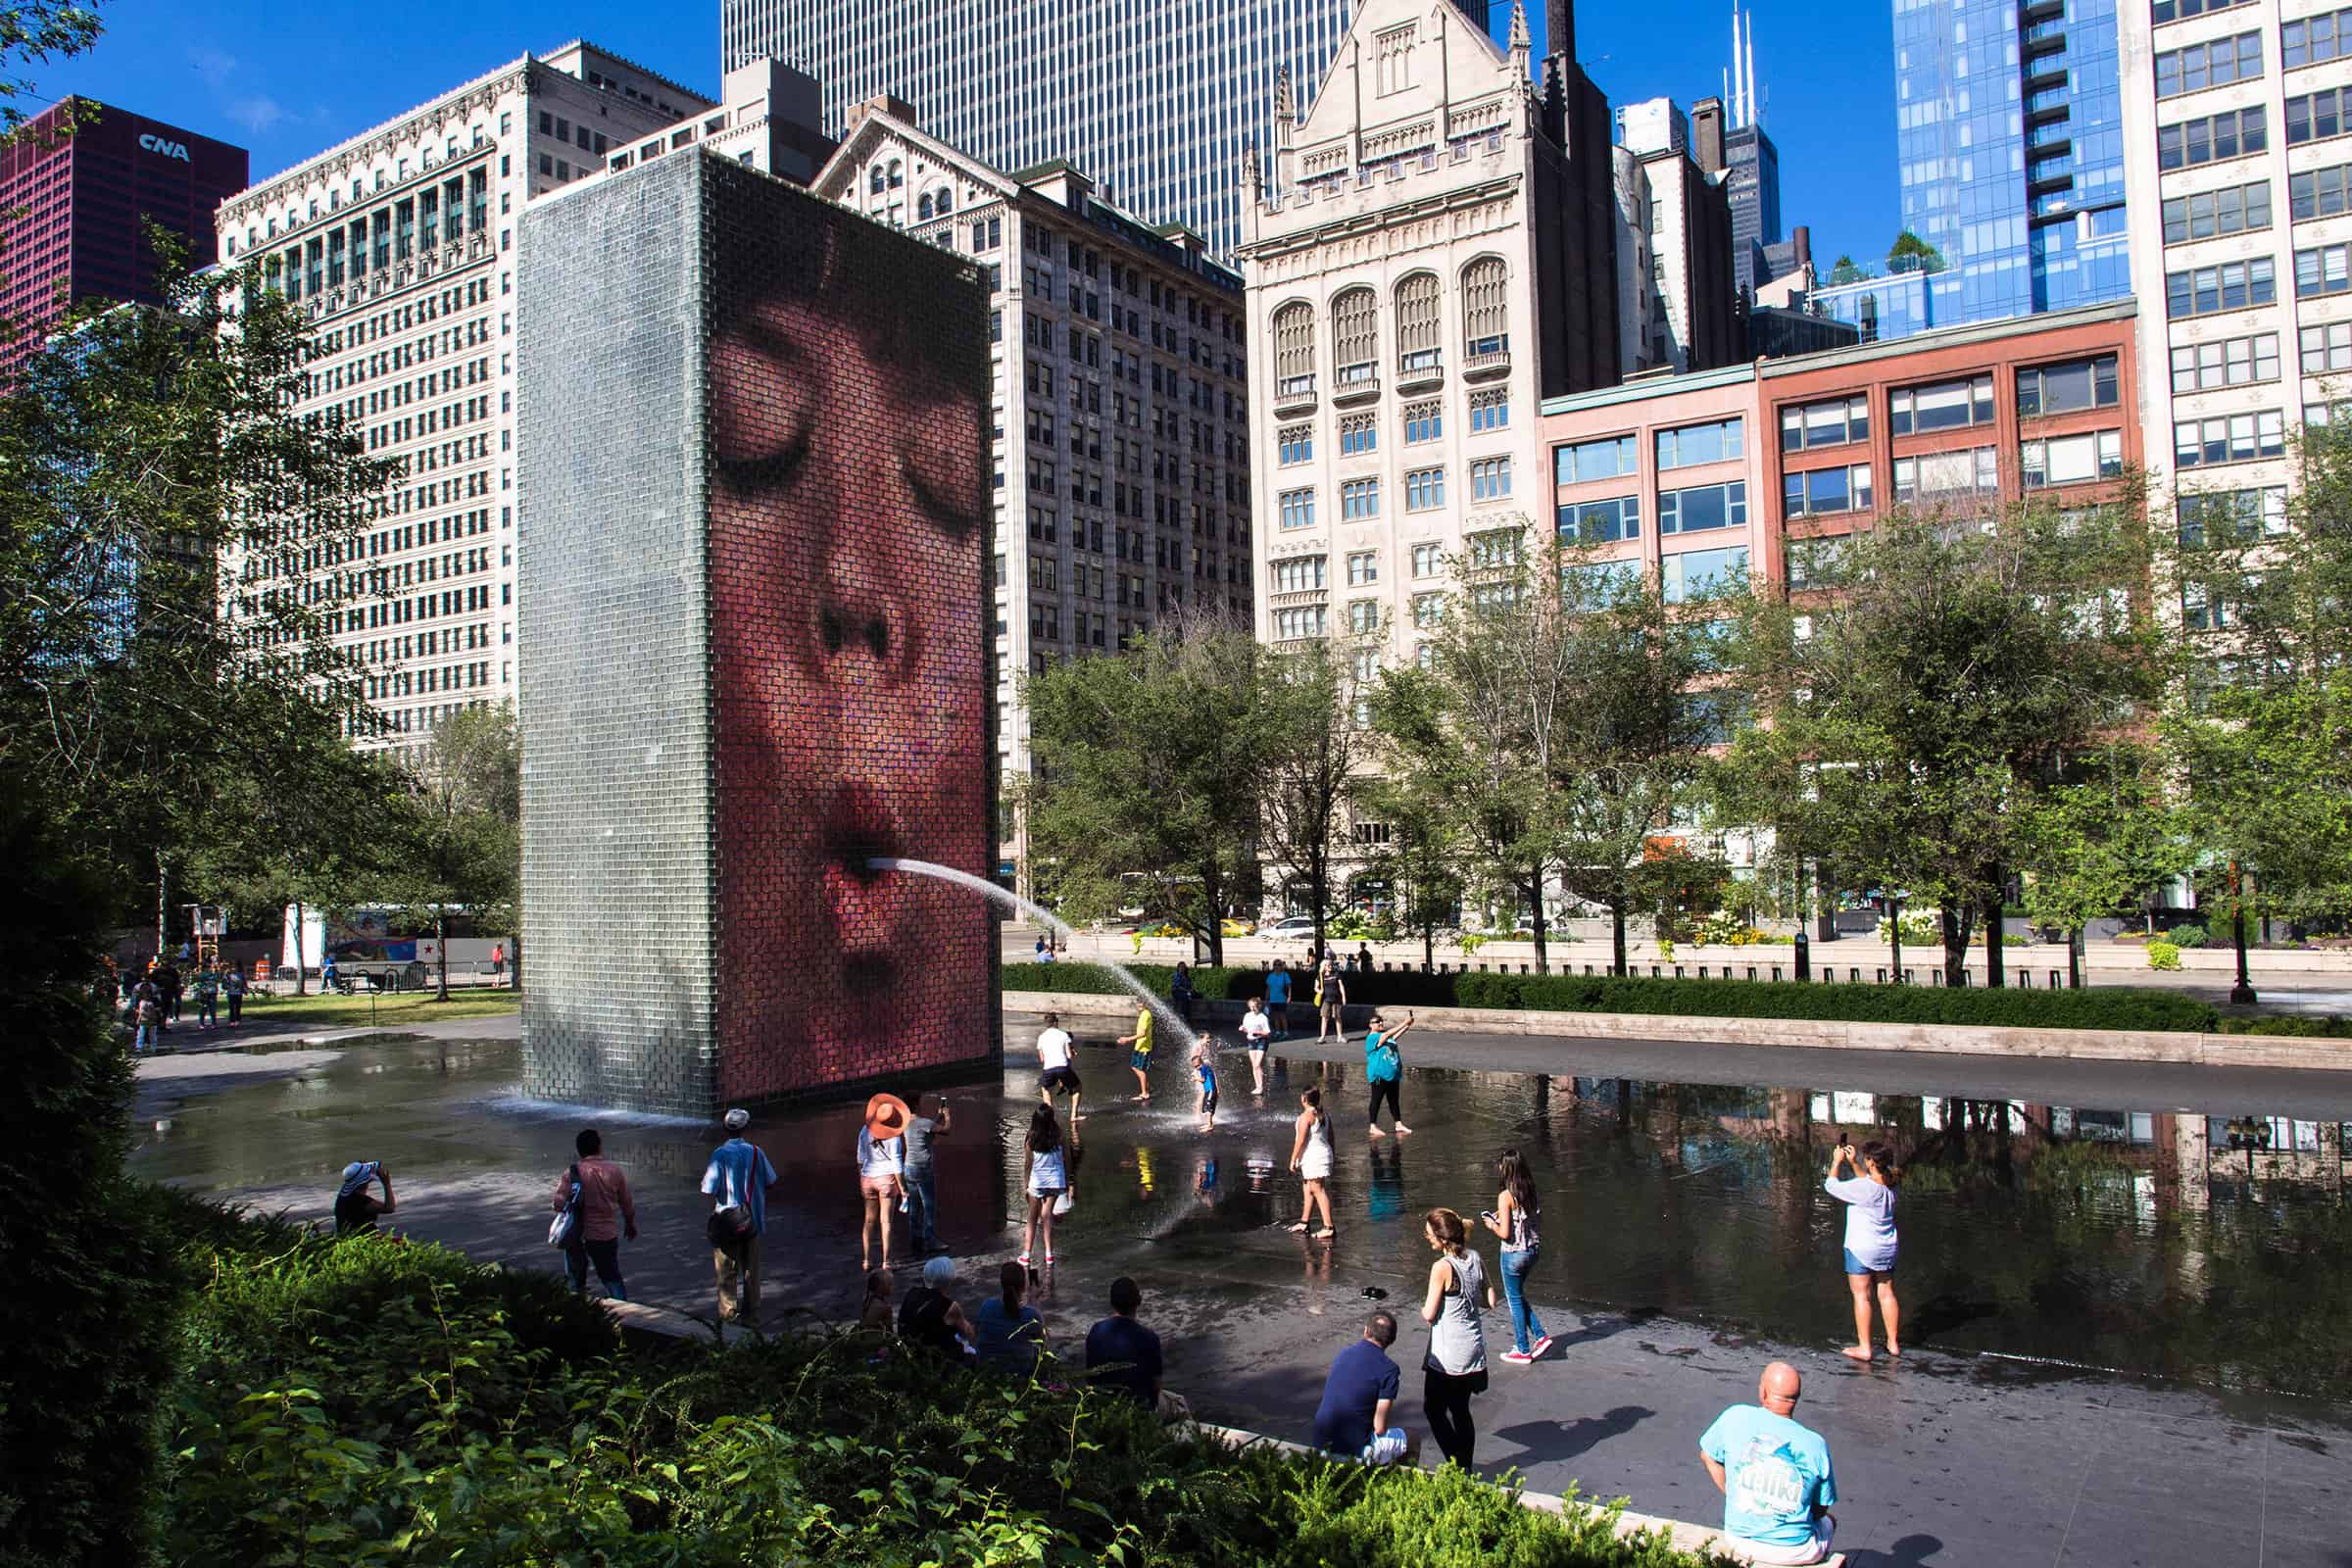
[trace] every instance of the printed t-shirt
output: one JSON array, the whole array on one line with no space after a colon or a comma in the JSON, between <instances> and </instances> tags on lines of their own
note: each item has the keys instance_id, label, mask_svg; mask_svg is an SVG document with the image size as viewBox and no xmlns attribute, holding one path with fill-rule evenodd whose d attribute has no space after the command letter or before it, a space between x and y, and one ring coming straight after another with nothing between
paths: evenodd
<instances>
[{"instance_id":1,"label":"printed t-shirt","mask_svg":"<svg viewBox=\"0 0 2352 1568\"><path fill-rule=\"evenodd\" d=\"M1776 1545L1802 1546L1814 1539L1814 1507L1830 1508L1838 1501L1828 1446L1820 1436L1796 1422L1751 1403L1729 1407L1701 1437L1701 1452L1726 1468L1724 1534L1735 1539Z\"/></svg>"},{"instance_id":2,"label":"printed t-shirt","mask_svg":"<svg viewBox=\"0 0 2352 1568\"><path fill-rule=\"evenodd\" d=\"M1897 1253L1897 1235L1894 1223L1895 1195L1892 1189L1867 1177L1827 1180L1826 1191L1847 1205L1843 1245L1865 1268L1880 1273L1892 1269Z\"/></svg>"}]
</instances>

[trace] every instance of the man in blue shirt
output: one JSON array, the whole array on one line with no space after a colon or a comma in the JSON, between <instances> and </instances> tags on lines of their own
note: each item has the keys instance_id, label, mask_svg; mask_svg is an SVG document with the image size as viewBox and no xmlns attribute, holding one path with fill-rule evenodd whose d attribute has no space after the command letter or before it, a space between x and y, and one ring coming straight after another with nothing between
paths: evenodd
<instances>
[{"instance_id":1,"label":"man in blue shirt","mask_svg":"<svg viewBox=\"0 0 2352 1568\"><path fill-rule=\"evenodd\" d=\"M1758 1564L1818 1564L1828 1557L1836 1521L1830 1511L1838 1499L1827 1442L1791 1417L1801 1394L1801 1375L1786 1362L1773 1362L1759 1380L1759 1404L1731 1406L1703 1434L1699 1446L1707 1471L1726 1498L1724 1534Z\"/></svg>"},{"instance_id":2,"label":"man in blue shirt","mask_svg":"<svg viewBox=\"0 0 2352 1568\"><path fill-rule=\"evenodd\" d=\"M750 1211L750 1232L742 1241L713 1247L719 1316L741 1322L756 1323L758 1316L765 1190L778 1182L778 1175L764 1152L742 1136L750 1121L749 1111L739 1107L728 1110L723 1121L730 1137L711 1153L700 1189L714 1198L713 1213L738 1205Z\"/></svg>"},{"instance_id":3,"label":"man in blue shirt","mask_svg":"<svg viewBox=\"0 0 2352 1568\"><path fill-rule=\"evenodd\" d=\"M1268 972L1265 983L1267 1010L1272 1014L1275 1040L1287 1039L1289 1027L1288 1004L1293 978L1283 960L1277 958Z\"/></svg>"},{"instance_id":4,"label":"man in blue shirt","mask_svg":"<svg viewBox=\"0 0 2352 1568\"><path fill-rule=\"evenodd\" d=\"M1112 1315L1096 1323L1087 1336L1084 1360L1092 1381L1102 1387L1124 1390L1148 1410L1161 1408L1163 1361L1159 1337L1134 1319L1141 1303L1141 1290L1132 1279L1123 1276L1113 1281L1109 1295Z\"/></svg>"},{"instance_id":5,"label":"man in blue shirt","mask_svg":"<svg viewBox=\"0 0 2352 1568\"><path fill-rule=\"evenodd\" d=\"M1387 1464L1410 1458L1408 1437L1402 1428L1391 1425L1392 1408L1400 1389L1400 1370L1387 1352L1397 1335L1396 1319L1383 1308L1369 1315L1361 1338L1341 1352L1332 1365L1314 1423L1314 1443L1321 1450L1374 1464Z\"/></svg>"}]
</instances>

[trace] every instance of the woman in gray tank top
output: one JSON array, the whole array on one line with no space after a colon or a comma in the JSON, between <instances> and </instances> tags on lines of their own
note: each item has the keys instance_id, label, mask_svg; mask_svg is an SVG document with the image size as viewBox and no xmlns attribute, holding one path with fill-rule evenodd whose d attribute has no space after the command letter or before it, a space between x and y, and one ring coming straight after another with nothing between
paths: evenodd
<instances>
[{"instance_id":1,"label":"woman in gray tank top","mask_svg":"<svg viewBox=\"0 0 2352 1568\"><path fill-rule=\"evenodd\" d=\"M1432 1329L1425 1363L1424 1403L1434 1437L1445 1456L1467 1470L1472 1466L1476 1433L1468 1405L1471 1396L1489 1387L1480 1311L1493 1308L1496 1299L1478 1253L1466 1248L1467 1226L1458 1212L1444 1207L1430 1209L1425 1219L1425 1237L1439 1255L1431 1266L1422 1316Z\"/></svg>"}]
</instances>

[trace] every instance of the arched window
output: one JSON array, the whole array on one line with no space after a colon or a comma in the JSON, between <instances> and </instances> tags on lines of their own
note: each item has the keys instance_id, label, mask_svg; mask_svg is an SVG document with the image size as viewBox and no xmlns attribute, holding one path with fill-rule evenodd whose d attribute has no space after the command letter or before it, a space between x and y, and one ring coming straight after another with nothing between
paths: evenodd
<instances>
[{"instance_id":1,"label":"arched window","mask_svg":"<svg viewBox=\"0 0 2352 1568\"><path fill-rule=\"evenodd\" d=\"M870 175L869 189L871 194L882 194L886 187L886 172L883 165L878 164L873 167Z\"/></svg>"},{"instance_id":2,"label":"arched window","mask_svg":"<svg viewBox=\"0 0 2352 1568\"><path fill-rule=\"evenodd\" d=\"M955 209L953 193L951 188L943 187L938 191L933 209L937 215L942 217L949 216Z\"/></svg>"},{"instance_id":3,"label":"arched window","mask_svg":"<svg viewBox=\"0 0 2352 1568\"><path fill-rule=\"evenodd\" d=\"M933 199L929 192L925 192L920 195L918 202L918 220L928 220L933 215Z\"/></svg>"},{"instance_id":4,"label":"arched window","mask_svg":"<svg viewBox=\"0 0 2352 1568\"><path fill-rule=\"evenodd\" d=\"M1343 293L1334 300L1333 320L1335 355L1335 388L1346 388L1351 384L1378 381L1377 297L1370 288L1355 288Z\"/></svg>"},{"instance_id":5,"label":"arched window","mask_svg":"<svg viewBox=\"0 0 2352 1568\"><path fill-rule=\"evenodd\" d=\"M1490 256L1476 259L1465 268L1461 276L1466 358L1471 361L1507 352L1507 313L1505 295L1506 267L1500 258Z\"/></svg>"},{"instance_id":6,"label":"arched window","mask_svg":"<svg viewBox=\"0 0 2352 1568\"><path fill-rule=\"evenodd\" d=\"M1277 309L1272 321L1278 396L1312 392L1315 388L1314 325L1312 308L1304 302L1294 302Z\"/></svg>"},{"instance_id":7,"label":"arched window","mask_svg":"<svg viewBox=\"0 0 2352 1568\"><path fill-rule=\"evenodd\" d=\"M896 189L902 187L904 183L903 166L901 161L893 159L888 166L888 183L891 188Z\"/></svg>"},{"instance_id":8,"label":"arched window","mask_svg":"<svg viewBox=\"0 0 2352 1568\"><path fill-rule=\"evenodd\" d=\"M1400 372L1437 368L1440 364L1441 327L1438 278L1433 273L1419 272L1405 278L1396 289L1396 304Z\"/></svg>"}]
</instances>

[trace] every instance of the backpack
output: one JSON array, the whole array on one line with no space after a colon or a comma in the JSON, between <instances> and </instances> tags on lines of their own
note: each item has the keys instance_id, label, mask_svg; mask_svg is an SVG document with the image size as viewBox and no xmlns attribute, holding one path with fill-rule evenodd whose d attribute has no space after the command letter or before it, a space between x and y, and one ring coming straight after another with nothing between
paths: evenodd
<instances>
[{"instance_id":1,"label":"backpack","mask_svg":"<svg viewBox=\"0 0 2352 1568\"><path fill-rule=\"evenodd\" d=\"M580 1207L585 1188L575 1162L568 1170L570 1192L564 1205L554 1217L548 1235L548 1246L558 1250L567 1250L578 1235L581 1222Z\"/></svg>"}]
</instances>

